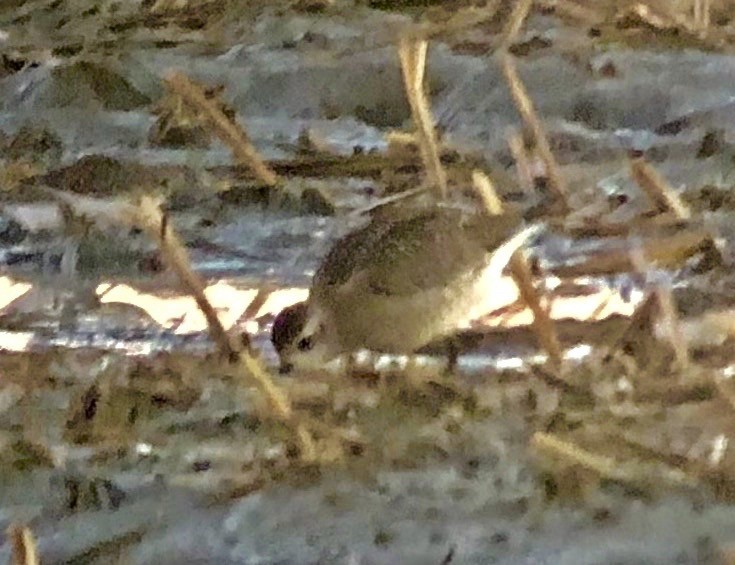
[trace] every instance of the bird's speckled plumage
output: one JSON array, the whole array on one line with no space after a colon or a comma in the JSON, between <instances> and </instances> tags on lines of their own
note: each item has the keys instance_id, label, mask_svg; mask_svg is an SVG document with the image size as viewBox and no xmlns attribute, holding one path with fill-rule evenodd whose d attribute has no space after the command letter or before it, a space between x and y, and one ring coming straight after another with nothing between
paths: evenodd
<instances>
[{"instance_id":1,"label":"bird's speckled plumage","mask_svg":"<svg viewBox=\"0 0 735 565\"><path fill-rule=\"evenodd\" d=\"M435 208L409 217L392 220L380 219L346 235L335 244L325 258L314 277L312 288L315 299L328 298L329 294L348 282L352 277L365 275L371 292L387 296L411 294L447 284L461 272L473 266L479 267L488 251L492 251L513 233L520 226L520 218L510 214L489 218L480 214L470 214L454 208Z\"/></svg>"},{"instance_id":2,"label":"bird's speckled plumage","mask_svg":"<svg viewBox=\"0 0 735 565\"><path fill-rule=\"evenodd\" d=\"M274 329L274 342L284 365L317 366L341 354L364 348L393 353L410 353L435 339L449 334L482 312L482 303L512 254L531 234L527 229L514 238L521 230L521 218L513 214L491 217L481 214L470 214L454 208L437 207L404 217L375 219L363 227L348 234L334 244L315 275L307 305L280 317L275 326L279 328L279 340Z\"/></svg>"}]
</instances>

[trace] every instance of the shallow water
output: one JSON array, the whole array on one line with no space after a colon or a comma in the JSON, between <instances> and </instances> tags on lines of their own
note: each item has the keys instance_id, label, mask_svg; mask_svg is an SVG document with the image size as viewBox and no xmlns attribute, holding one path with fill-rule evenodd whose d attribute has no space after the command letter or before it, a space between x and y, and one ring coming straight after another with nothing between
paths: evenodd
<instances>
[{"instance_id":1,"label":"shallow water","mask_svg":"<svg viewBox=\"0 0 735 565\"><path fill-rule=\"evenodd\" d=\"M462 434L454 433L456 404L443 405L429 417L414 406L362 412L363 404L353 408L370 441L397 454L378 470L327 468L311 484L292 486L286 478L248 496L221 497L261 462L278 466L284 444L249 428L253 400L227 380L210 379L186 409L170 409L164 400L180 401L190 382L166 381L167 371L152 371L159 406L131 432L126 419L121 440L111 432L98 444L66 440L70 408L90 379L112 387L111 397L126 402L131 378L126 363L151 362L166 352L190 352L182 367L210 376L197 364L213 348L194 312L185 305L164 312L164 305L179 304L175 281L147 276L108 275L100 266L82 276L120 289L127 281L158 300L147 312L111 309L80 314L75 327L62 329L52 295L41 295L0 339L38 353L28 374L44 383L30 392L11 382L0 391L0 449L14 455L0 467L0 530L13 522L31 523L45 563L78 559L104 563L110 556L89 557L88 550L117 537L122 558L134 563L438 563L451 561L465 563L716 563L719 548L731 542L735 516L732 506L679 492L648 500L613 482L594 489L584 502L544 501L540 469L527 444L534 429L546 429L545 403L555 404L557 391L540 387L520 370L515 387L494 382L539 354L531 335L514 350L505 336L462 358L462 367L484 387L479 401L486 418L462 424ZM579 209L597 202L601 194L630 196L617 213L622 219L639 209L643 198L628 176L626 149L647 149L657 156L656 167L684 193L708 183L729 188L732 178L734 57L692 50L632 50L614 46L573 48L586 34L544 16L533 16L527 27L557 44L518 61L519 72L544 119ZM163 91L158 77L176 67L207 83L219 82L265 158L289 158L302 129L338 153L350 155L354 148L386 150L385 130L406 125L408 114L391 34L409 18L356 8L353 13L332 18L294 14L281 17L266 14L218 43L192 41L165 49L128 39L116 57L116 69L154 101ZM220 315L238 319L245 307L243 293L267 284L298 290L281 304L300 298L328 245L358 221L348 213L372 202L373 180L307 179L335 196L339 212L332 218L232 205L217 209L215 224L204 228L197 222L208 206L172 212L171 220L186 240L219 244L223 249L191 248L194 267L212 284L227 283ZM72 163L85 154L102 153L149 164L192 165L203 185L214 184L208 168L231 164L231 153L217 141L206 149L159 149L146 142L154 118L147 108L110 112L81 88L60 107L52 71L61 61L42 56L38 65L0 78L0 128L9 135L28 121L44 121L63 141L62 163ZM497 165L492 173L507 173L506 128L519 122L493 56L459 54L439 40L432 43L428 71L435 116L449 146L480 152ZM54 239L40 233L19 244L4 243L0 257L31 257L3 266L2 275L54 287L54 274L42 273L40 255ZM579 243L549 234L533 248L545 267L564 264L617 241ZM690 449L683 430L657 432L654 426L669 417L687 431L706 419L676 405L653 415L650 434L672 435ZM630 309L640 299L645 279L623 275L586 283L615 290ZM19 437L47 446L51 463L18 471ZM704 160L694 157L703 134L722 129L723 151ZM254 327L241 319L272 364L273 354L266 346L270 311ZM733 238L730 212L711 214L727 250ZM686 272L662 274L675 287L709 285ZM728 432L726 425L695 431L694 447ZM71 510L68 498L77 477L89 498ZM678 135L655 133L661 126L685 116L689 123ZM589 353L586 336L566 352L583 363ZM59 219L42 203L30 215L37 220ZM143 394L133 407L146 415L152 402ZM64 353L42 367L42 354L57 348ZM596 70L609 61L617 73L605 79ZM107 414L100 427L118 431L115 417ZM10 548L2 541L0 559L8 559ZM527 409L533 395L542 414ZM572 407L569 427L581 424ZM368 406L376 391L363 391ZM492 379L480 378L493 366ZM126 353L121 358L98 350Z\"/></svg>"}]
</instances>

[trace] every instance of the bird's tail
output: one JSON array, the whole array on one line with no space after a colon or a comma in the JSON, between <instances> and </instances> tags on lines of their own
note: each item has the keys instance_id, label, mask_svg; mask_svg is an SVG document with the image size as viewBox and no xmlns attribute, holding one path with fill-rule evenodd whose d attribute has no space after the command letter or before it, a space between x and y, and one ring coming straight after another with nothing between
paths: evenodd
<instances>
[{"instance_id":1,"label":"bird's tail","mask_svg":"<svg viewBox=\"0 0 735 565\"><path fill-rule=\"evenodd\" d=\"M490 262L490 269L494 271L497 270L499 276L515 252L526 244L544 229L544 224L538 223L527 226L508 239L492 252Z\"/></svg>"}]
</instances>

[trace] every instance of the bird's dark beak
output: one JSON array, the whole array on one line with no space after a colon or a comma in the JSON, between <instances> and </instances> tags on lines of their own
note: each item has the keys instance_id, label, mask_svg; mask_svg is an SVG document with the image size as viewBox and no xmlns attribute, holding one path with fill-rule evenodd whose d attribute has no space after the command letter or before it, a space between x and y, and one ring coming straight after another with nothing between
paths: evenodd
<instances>
[{"instance_id":1,"label":"bird's dark beak","mask_svg":"<svg viewBox=\"0 0 735 565\"><path fill-rule=\"evenodd\" d=\"M279 368L279 374L283 375L288 374L293 370L293 364L289 363L281 363L280 367Z\"/></svg>"}]
</instances>

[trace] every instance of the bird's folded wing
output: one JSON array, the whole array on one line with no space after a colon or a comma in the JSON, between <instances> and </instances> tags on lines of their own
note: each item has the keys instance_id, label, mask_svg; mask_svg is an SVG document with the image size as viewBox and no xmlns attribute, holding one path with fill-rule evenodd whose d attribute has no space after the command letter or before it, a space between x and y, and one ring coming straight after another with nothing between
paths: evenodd
<instances>
[{"instance_id":1,"label":"bird's folded wing","mask_svg":"<svg viewBox=\"0 0 735 565\"><path fill-rule=\"evenodd\" d=\"M519 227L517 220L505 217L489 218L478 215L467 221L464 215L456 211L444 209L434 209L394 221L375 221L341 239L328 254L313 281L312 292L325 297L364 292L386 296L412 295L429 290L446 287L463 277L485 267L490 253L514 234ZM523 237L516 247L527 238Z\"/></svg>"},{"instance_id":2,"label":"bird's folded wing","mask_svg":"<svg viewBox=\"0 0 735 565\"><path fill-rule=\"evenodd\" d=\"M384 296L405 296L445 287L472 270L481 267L487 252L483 244L461 221L461 215L443 210L426 212L394 223L371 246L362 256L362 260L354 273L353 284L362 285L365 291Z\"/></svg>"}]
</instances>

